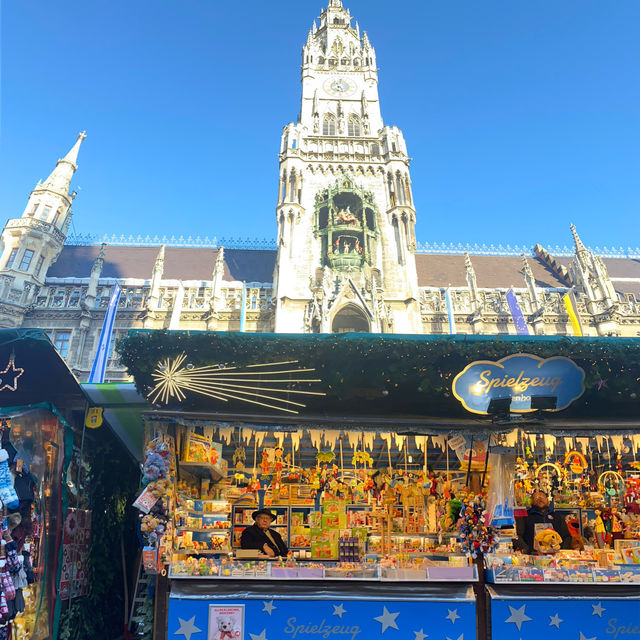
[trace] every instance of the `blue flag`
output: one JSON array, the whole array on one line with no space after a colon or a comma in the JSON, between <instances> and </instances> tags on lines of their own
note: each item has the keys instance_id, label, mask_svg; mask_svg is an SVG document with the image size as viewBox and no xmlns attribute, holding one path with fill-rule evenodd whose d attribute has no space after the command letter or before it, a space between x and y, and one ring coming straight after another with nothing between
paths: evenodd
<instances>
[{"instance_id":1,"label":"blue flag","mask_svg":"<svg viewBox=\"0 0 640 640\"><path fill-rule=\"evenodd\" d=\"M511 288L506 295L506 299L509 306L516 330L517 335L529 335L530 333L525 319L514 292Z\"/></svg>"},{"instance_id":2,"label":"blue flag","mask_svg":"<svg viewBox=\"0 0 640 640\"><path fill-rule=\"evenodd\" d=\"M445 291L445 299L448 317L449 329L449 334L457 334L455 320L453 309L453 306L450 291L451 290L447 288Z\"/></svg>"},{"instance_id":3,"label":"blue flag","mask_svg":"<svg viewBox=\"0 0 640 640\"><path fill-rule=\"evenodd\" d=\"M101 333L99 339L96 355L88 381L90 383L103 383L107 364L112 337L114 323L121 290L117 282L114 286L106 313Z\"/></svg>"}]
</instances>

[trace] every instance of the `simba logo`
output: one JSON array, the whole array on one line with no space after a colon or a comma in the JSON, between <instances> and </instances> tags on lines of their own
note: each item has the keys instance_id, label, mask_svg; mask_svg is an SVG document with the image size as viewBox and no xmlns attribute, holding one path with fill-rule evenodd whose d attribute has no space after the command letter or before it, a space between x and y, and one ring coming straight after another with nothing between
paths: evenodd
<instances>
[{"instance_id":1,"label":"simba logo","mask_svg":"<svg viewBox=\"0 0 640 640\"><path fill-rule=\"evenodd\" d=\"M529 354L515 354L496 361L479 361L472 363L456 376L453 382L453 393L467 410L475 413L486 414L490 401L495 398L511 397L511 411L523 413L531 411L531 398L542 396L557 398L556 411L565 408L583 394L585 372L570 359L561 356L545 359Z\"/></svg>"}]
</instances>

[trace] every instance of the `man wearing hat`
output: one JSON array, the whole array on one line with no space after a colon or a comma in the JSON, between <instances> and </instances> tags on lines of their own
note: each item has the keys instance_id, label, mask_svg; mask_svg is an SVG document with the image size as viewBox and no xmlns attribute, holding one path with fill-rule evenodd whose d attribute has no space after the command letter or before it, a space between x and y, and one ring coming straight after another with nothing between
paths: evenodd
<instances>
[{"instance_id":1,"label":"man wearing hat","mask_svg":"<svg viewBox=\"0 0 640 640\"><path fill-rule=\"evenodd\" d=\"M254 524L244 529L241 536L241 547L244 549L256 549L271 557L280 556L286 556L288 553L288 549L278 532L269 527L276 518L273 513L266 509L260 509L252 513Z\"/></svg>"}]
</instances>

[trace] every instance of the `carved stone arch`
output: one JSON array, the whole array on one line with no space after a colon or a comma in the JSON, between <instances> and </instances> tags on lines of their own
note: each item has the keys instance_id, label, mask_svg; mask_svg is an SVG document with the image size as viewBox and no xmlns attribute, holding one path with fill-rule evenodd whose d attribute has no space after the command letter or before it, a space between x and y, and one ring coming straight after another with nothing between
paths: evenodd
<instances>
[{"instance_id":1,"label":"carved stone arch","mask_svg":"<svg viewBox=\"0 0 640 640\"><path fill-rule=\"evenodd\" d=\"M365 309L354 301L349 301L341 306L331 315L331 332L336 333L356 332L367 333L371 332L371 319Z\"/></svg>"}]
</instances>

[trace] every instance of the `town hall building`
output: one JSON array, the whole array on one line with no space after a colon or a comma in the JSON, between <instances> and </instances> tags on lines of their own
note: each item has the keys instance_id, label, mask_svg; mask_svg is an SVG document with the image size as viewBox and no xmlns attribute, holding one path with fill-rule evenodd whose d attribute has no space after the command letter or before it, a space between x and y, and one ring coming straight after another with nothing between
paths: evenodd
<instances>
[{"instance_id":1,"label":"town hall building","mask_svg":"<svg viewBox=\"0 0 640 640\"><path fill-rule=\"evenodd\" d=\"M68 234L74 197L71 184L77 165L84 132L46 180L37 183L21 216L9 219L1 233L0 282L0 327L43 327L81 380L88 378L112 289L117 282L122 291L113 331L116 337L133 328L296 333L361 332L408 334L515 334L517 330L507 293L511 291L532 335L575 335L566 301L569 292L585 336L640 336L640 255L616 252L600 255L586 247L573 224L567 231L573 245L570 255L534 244L521 252L482 247L441 248L417 243L409 155L401 129L383 122L378 91L378 70L374 47L340 0L332 0L309 32L302 50L300 113L297 122L284 126L279 153L279 187L275 213L276 245L263 247L222 246L221 242L165 242L151 238L130 241L115 238L105 243L79 242ZM127 376L113 352L108 363L107 379L122 380Z\"/></svg>"}]
</instances>

